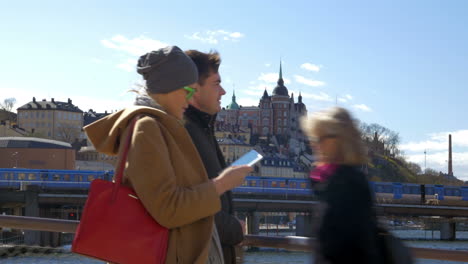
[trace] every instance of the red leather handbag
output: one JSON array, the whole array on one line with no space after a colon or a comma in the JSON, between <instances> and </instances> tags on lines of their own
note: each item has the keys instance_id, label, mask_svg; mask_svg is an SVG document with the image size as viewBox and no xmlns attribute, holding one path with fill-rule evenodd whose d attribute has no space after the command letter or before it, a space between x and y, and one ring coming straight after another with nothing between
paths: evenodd
<instances>
[{"instance_id":1,"label":"red leather handbag","mask_svg":"<svg viewBox=\"0 0 468 264\"><path fill-rule=\"evenodd\" d=\"M80 223L78 226L72 246L72 252L114 263L124 264L145 263L165 263L169 230L156 222L144 207L132 189L121 185L122 176L134 127L138 116L131 121L129 134L126 139L126 143L117 171L115 183L98 179L92 181Z\"/></svg>"}]
</instances>

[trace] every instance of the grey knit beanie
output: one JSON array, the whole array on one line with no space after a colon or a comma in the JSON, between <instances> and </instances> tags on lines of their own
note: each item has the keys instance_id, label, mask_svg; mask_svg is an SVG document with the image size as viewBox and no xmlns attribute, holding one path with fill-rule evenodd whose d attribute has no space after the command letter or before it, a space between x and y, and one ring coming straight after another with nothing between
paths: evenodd
<instances>
[{"instance_id":1,"label":"grey knit beanie","mask_svg":"<svg viewBox=\"0 0 468 264\"><path fill-rule=\"evenodd\" d=\"M137 66L137 72L143 76L144 80L146 80L146 89L148 93L168 93L198 81L198 71L196 66L190 57L188 57L178 46L170 46L145 54L139 58Z\"/></svg>"}]
</instances>

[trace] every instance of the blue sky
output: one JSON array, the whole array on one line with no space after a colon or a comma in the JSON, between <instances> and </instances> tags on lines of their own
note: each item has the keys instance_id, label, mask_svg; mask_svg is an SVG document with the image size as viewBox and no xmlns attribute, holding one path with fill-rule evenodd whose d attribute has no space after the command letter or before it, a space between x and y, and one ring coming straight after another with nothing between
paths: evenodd
<instances>
[{"instance_id":1,"label":"blue sky","mask_svg":"<svg viewBox=\"0 0 468 264\"><path fill-rule=\"evenodd\" d=\"M218 50L223 57L221 72L227 95L222 99L223 106L229 104L234 87L238 102L243 106L256 105L265 87L270 94L276 83L280 58L283 62L283 73L289 92L293 92L296 99L300 91L310 113L337 104L351 110L356 117L367 123L378 123L400 134L406 157L424 167L424 149L427 150L427 167L446 172L448 133L452 133L454 147L454 173L468 181L468 122L465 116L468 111L467 97L468 67L468 1L291 1L276 3L269 1L238 1L227 3L216 1L68 1L11 1L0 8L0 30L2 37L0 44L0 100L15 96L18 107L32 100L33 95L39 100L54 98L59 101L70 99L83 110L112 111L130 105L134 96L127 91L142 79L135 71L136 59L144 53L170 44L177 45L183 49Z\"/></svg>"}]
</instances>

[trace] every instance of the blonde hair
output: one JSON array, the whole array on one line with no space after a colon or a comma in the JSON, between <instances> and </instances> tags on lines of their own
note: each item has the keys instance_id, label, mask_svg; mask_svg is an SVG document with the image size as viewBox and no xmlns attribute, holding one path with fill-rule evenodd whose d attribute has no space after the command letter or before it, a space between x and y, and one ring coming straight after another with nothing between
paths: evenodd
<instances>
[{"instance_id":1,"label":"blonde hair","mask_svg":"<svg viewBox=\"0 0 468 264\"><path fill-rule=\"evenodd\" d=\"M304 133L308 136L311 141L315 141L325 137L336 137L338 146L338 153L326 153L334 158L342 157L336 162L347 165L359 165L367 163L367 151L362 141L360 132L357 128L350 114L346 109L338 107L334 107L324 111L314 113L309 117L305 116L301 118L301 126Z\"/></svg>"}]
</instances>

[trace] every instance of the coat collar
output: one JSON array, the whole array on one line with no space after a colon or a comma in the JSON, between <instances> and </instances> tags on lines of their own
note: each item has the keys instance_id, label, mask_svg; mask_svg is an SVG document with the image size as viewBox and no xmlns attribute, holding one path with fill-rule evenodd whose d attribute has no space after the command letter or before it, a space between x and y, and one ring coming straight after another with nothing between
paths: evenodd
<instances>
[{"instance_id":1,"label":"coat collar","mask_svg":"<svg viewBox=\"0 0 468 264\"><path fill-rule=\"evenodd\" d=\"M211 115L200 110L191 105L190 104L185 113L186 120L187 119L195 121L200 124L205 128L213 128L215 123L216 115Z\"/></svg>"}]
</instances>

